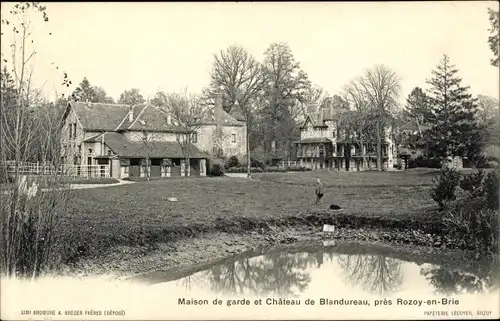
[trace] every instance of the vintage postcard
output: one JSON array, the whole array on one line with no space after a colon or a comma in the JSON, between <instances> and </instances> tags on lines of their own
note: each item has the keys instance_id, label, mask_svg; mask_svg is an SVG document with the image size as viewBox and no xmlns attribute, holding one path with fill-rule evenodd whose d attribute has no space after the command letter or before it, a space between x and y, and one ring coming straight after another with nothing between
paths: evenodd
<instances>
[{"instance_id":1,"label":"vintage postcard","mask_svg":"<svg viewBox=\"0 0 500 321\"><path fill-rule=\"evenodd\" d=\"M500 315L500 265L498 260L500 159L499 6L497 1L416 2L65 2L1 2L0 213L1 320L313 320L498 319Z\"/></svg>"}]
</instances>

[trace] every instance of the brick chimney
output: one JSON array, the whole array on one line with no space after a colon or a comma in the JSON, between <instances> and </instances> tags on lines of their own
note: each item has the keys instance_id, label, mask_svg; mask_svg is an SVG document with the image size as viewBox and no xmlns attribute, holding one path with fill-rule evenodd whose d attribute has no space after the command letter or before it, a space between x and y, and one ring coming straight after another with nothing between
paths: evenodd
<instances>
[{"instance_id":1,"label":"brick chimney","mask_svg":"<svg viewBox=\"0 0 500 321\"><path fill-rule=\"evenodd\" d=\"M128 122L131 122L129 123L133 122L134 118L133 112L133 108L134 107L130 108L128 115Z\"/></svg>"}]
</instances>

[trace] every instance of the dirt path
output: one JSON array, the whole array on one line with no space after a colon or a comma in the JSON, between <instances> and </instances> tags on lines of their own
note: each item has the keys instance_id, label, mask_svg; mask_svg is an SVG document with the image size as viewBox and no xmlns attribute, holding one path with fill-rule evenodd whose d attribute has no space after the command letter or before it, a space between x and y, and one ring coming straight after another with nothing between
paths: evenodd
<instances>
[{"instance_id":1,"label":"dirt path","mask_svg":"<svg viewBox=\"0 0 500 321\"><path fill-rule=\"evenodd\" d=\"M69 184L69 189L83 189L100 188L117 186L131 184L135 183L131 181L119 180L119 182L118 183L106 184ZM42 191L51 190L49 189L42 189Z\"/></svg>"}]
</instances>

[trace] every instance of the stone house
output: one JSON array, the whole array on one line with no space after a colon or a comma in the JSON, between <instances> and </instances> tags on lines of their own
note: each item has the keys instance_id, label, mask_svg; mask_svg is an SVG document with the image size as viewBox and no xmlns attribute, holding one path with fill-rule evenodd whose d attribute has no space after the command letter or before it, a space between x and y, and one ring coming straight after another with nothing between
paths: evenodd
<instances>
[{"instance_id":1,"label":"stone house","mask_svg":"<svg viewBox=\"0 0 500 321\"><path fill-rule=\"evenodd\" d=\"M237 102L232 107L229 113L223 110L222 105L222 94L215 94L215 104L207 106L207 109L203 116L203 123L198 132L198 142L196 145L198 148L214 157L226 157L235 156L242 160L246 157L247 131L246 119L242 111Z\"/></svg>"},{"instance_id":2,"label":"stone house","mask_svg":"<svg viewBox=\"0 0 500 321\"><path fill-rule=\"evenodd\" d=\"M342 113L348 110L346 107L337 107L328 99L320 106L313 104L308 106L308 110L306 118L300 128L301 134L301 139L295 142L297 149L297 158L299 165L314 169L324 168L335 169L342 171L361 171L376 167L376 154L368 152L366 143L362 146L352 141L351 137L347 137L344 131L338 126L340 117ZM383 168L387 170L393 169L393 165L397 159L396 152L391 133L390 128L385 130L385 137L383 137L382 154L383 159L382 164Z\"/></svg>"},{"instance_id":3,"label":"stone house","mask_svg":"<svg viewBox=\"0 0 500 321\"><path fill-rule=\"evenodd\" d=\"M150 177L197 176L206 176L206 161L216 148L239 156L245 149L240 145L246 144L246 125L225 112L216 104L209 111L214 117L204 117L203 125L194 135L190 150L190 164L185 164L185 155L177 138L185 132L172 114L148 103L132 106L113 104L70 102L66 109L62 129L61 143L64 162L72 167L76 175L88 177L102 176L105 169L109 169L109 176L114 178L145 177L149 174Z\"/></svg>"}]
</instances>

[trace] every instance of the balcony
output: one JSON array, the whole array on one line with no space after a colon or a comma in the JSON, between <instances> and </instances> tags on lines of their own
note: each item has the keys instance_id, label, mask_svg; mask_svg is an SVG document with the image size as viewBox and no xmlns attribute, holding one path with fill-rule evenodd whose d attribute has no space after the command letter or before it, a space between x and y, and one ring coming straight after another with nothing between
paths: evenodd
<instances>
[{"instance_id":1,"label":"balcony","mask_svg":"<svg viewBox=\"0 0 500 321\"><path fill-rule=\"evenodd\" d=\"M331 156L331 152L330 154L326 153L312 152L305 152L303 153L297 153L297 157L301 158L316 157L327 157Z\"/></svg>"}]
</instances>

